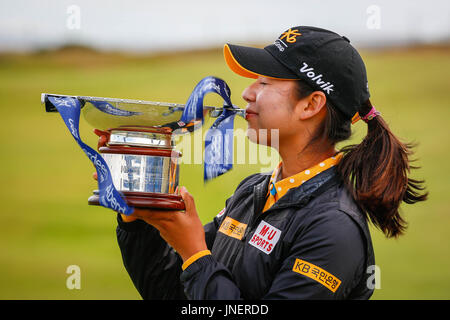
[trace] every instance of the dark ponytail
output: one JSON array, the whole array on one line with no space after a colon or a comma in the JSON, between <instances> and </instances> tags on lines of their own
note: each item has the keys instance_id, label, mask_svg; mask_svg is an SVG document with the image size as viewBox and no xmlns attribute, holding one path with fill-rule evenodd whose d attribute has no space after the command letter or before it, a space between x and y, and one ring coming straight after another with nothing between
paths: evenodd
<instances>
[{"instance_id":1,"label":"dark ponytail","mask_svg":"<svg viewBox=\"0 0 450 320\"><path fill-rule=\"evenodd\" d=\"M414 144L401 142L391 131L382 117L378 115L367 123L368 128L367 135L360 144L344 146L340 151L345 154L337 167L338 173L355 200L368 219L388 237L398 237L405 232L407 224L399 211L400 205L402 201L409 204L427 200L428 192L423 193L424 189L424 181L409 178L410 170L419 168L410 164ZM351 121L345 118L342 113L327 100L327 115L325 121L316 134L314 140L320 137L332 145L350 138L351 134ZM299 98L307 96L314 91L306 83L299 81ZM365 114L371 110L372 106L368 100L361 113Z\"/></svg>"}]
</instances>

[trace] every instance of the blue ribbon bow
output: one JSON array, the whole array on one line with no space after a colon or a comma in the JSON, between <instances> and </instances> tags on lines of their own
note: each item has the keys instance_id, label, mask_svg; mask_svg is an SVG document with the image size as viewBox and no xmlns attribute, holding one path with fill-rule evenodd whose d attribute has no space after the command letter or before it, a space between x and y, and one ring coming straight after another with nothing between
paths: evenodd
<instances>
[{"instance_id":1,"label":"blue ribbon bow","mask_svg":"<svg viewBox=\"0 0 450 320\"><path fill-rule=\"evenodd\" d=\"M205 139L205 147L204 182L217 177L232 169L233 157L233 139L234 117L238 109L233 106L230 98L231 92L225 81L215 77L210 76L202 79L196 86L190 96L185 106L181 119L182 123L187 124L192 122L201 120L203 124L203 101L206 94L212 92L221 96L224 101L222 113L215 121L206 134Z\"/></svg>"}]
</instances>

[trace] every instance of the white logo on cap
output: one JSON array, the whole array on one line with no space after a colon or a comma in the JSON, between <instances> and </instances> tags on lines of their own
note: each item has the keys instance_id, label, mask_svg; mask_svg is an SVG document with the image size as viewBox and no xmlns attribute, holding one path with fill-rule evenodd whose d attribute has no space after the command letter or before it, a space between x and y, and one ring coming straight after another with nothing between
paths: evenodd
<instances>
[{"instance_id":1,"label":"white logo on cap","mask_svg":"<svg viewBox=\"0 0 450 320\"><path fill-rule=\"evenodd\" d=\"M316 75L313 67L309 67L305 62L301 62L303 63L303 67L300 68L300 72L306 74L307 77L316 82L316 84L320 86L323 90L330 94L331 91L335 91L333 89L334 85L329 82L324 83L326 82L320 78L324 77L323 76L322 74Z\"/></svg>"},{"instance_id":2,"label":"white logo on cap","mask_svg":"<svg viewBox=\"0 0 450 320\"><path fill-rule=\"evenodd\" d=\"M278 49L281 53L282 52L288 47L282 40L278 39L276 40L275 40L274 44Z\"/></svg>"}]
</instances>

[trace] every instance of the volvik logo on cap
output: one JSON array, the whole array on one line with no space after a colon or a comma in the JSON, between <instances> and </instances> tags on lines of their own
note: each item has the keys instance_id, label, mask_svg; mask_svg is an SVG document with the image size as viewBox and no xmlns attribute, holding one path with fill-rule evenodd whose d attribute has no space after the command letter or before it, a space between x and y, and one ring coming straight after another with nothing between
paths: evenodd
<instances>
[{"instance_id":1,"label":"volvik logo on cap","mask_svg":"<svg viewBox=\"0 0 450 320\"><path fill-rule=\"evenodd\" d=\"M323 74L316 75L316 74L313 67L309 67L307 63L303 62L302 63L302 67L299 69L301 73L306 74L306 76L316 83L321 88L327 93L330 94L333 90L334 85L329 82L325 82L322 78Z\"/></svg>"}]
</instances>

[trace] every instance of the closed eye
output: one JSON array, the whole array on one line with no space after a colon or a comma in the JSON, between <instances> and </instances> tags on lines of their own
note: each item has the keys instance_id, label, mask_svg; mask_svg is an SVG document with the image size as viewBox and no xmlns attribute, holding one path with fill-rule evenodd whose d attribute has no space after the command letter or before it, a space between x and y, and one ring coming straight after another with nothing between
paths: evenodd
<instances>
[{"instance_id":1,"label":"closed eye","mask_svg":"<svg viewBox=\"0 0 450 320\"><path fill-rule=\"evenodd\" d=\"M269 82L268 79L264 77L259 77L258 80L259 84L263 86L268 85L270 84L270 80Z\"/></svg>"}]
</instances>

